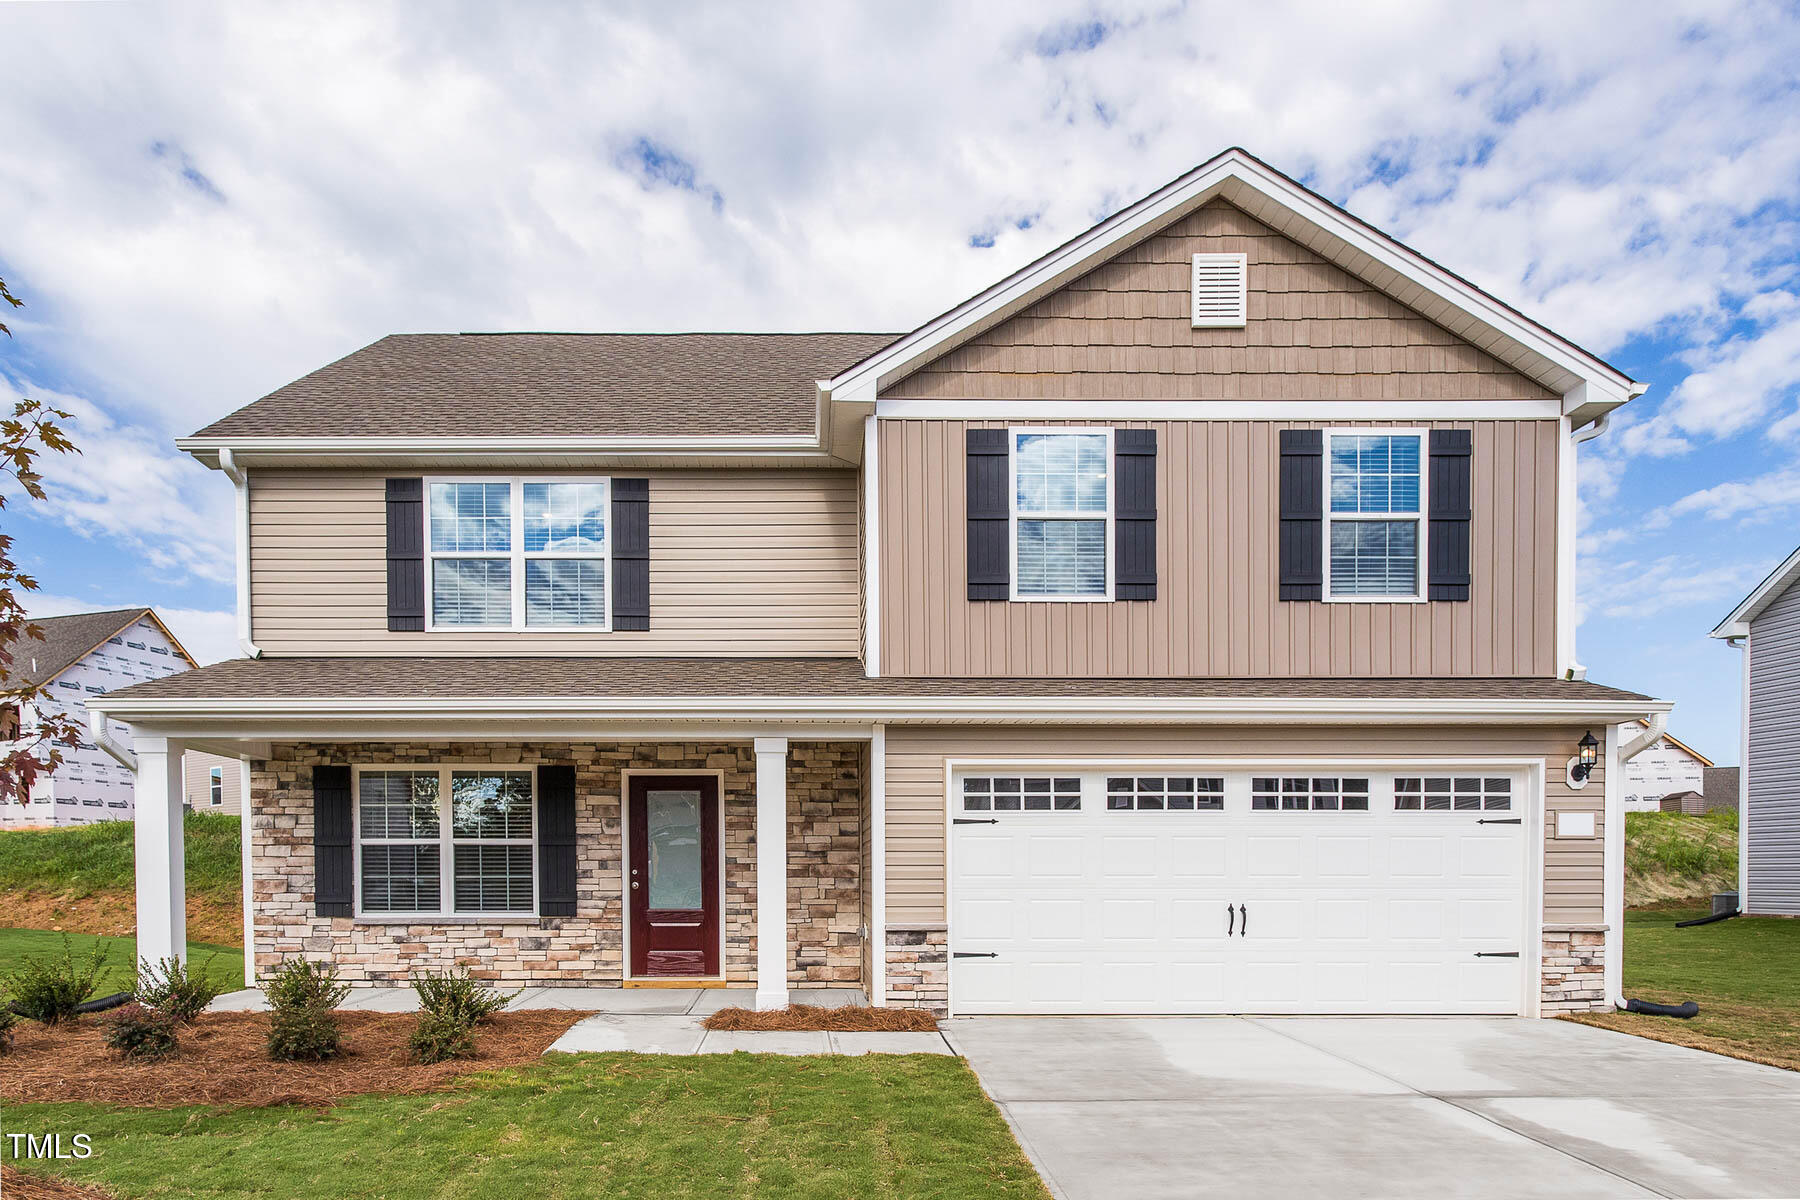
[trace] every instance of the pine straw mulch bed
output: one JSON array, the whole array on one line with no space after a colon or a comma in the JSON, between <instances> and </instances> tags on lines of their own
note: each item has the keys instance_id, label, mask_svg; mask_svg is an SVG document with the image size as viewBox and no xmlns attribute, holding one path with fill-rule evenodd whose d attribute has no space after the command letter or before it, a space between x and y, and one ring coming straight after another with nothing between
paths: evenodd
<instances>
[{"instance_id":1,"label":"pine straw mulch bed","mask_svg":"<svg viewBox=\"0 0 1800 1200\"><path fill-rule=\"evenodd\" d=\"M114 1200L112 1193L92 1186L78 1184L56 1177L36 1175L0 1166L0 1192L9 1200Z\"/></svg>"},{"instance_id":2,"label":"pine straw mulch bed","mask_svg":"<svg viewBox=\"0 0 1800 1200\"><path fill-rule=\"evenodd\" d=\"M267 1013L210 1013L179 1029L180 1047L171 1058L145 1063L126 1063L104 1046L102 1017L90 1016L53 1028L22 1020L16 1028L12 1053L0 1061L0 1100L19 1103L76 1101L146 1108L168 1108L194 1105L233 1108L290 1104L324 1108L340 1098L366 1093L417 1094L443 1090L469 1072L536 1062L553 1041L585 1014L571 1011L529 1011L499 1014L476 1030L476 1057L429 1065L411 1063L405 1043L417 1020L414 1014L338 1013L346 1053L323 1063L272 1062L266 1055Z\"/></svg>"},{"instance_id":3,"label":"pine straw mulch bed","mask_svg":"<svg viewBox=\"0 0 1800 1200\"><path fill-rule=\"evenodd\" d=\"M926 1011L915 1009L848 1006L831 1008L797 1004L778 1010L758 1011L737 1007L724 1008L707 1016L702 1024L709 1031L821 1031L844 1032L936 1032L937 1021Z\"/></svg>"}]
</instances>

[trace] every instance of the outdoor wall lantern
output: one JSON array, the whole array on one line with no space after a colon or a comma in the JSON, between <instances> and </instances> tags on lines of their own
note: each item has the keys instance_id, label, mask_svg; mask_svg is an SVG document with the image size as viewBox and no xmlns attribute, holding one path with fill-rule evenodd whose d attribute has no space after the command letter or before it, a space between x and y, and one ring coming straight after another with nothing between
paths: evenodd
<instances>
[{"instance_id":1,"label":"outdoor wall lantern","mask_svg":"<svg viewBox=\"0 0 1800 1200\"><path fill-rule=\"evenodd\" d=\"M1569 766L1569 776L1571 783L1577 786L1584 786L1597 762L1599 743L1590 730L1584 736L1578 744L1578 756Z\"/></svg>"}]
</instances>

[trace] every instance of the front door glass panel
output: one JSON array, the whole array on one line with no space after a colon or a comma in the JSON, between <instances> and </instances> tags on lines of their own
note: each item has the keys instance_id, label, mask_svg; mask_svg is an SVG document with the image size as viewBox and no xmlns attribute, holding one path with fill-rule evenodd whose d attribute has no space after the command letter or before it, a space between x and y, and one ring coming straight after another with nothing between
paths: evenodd
<instances>
[{"instance_id":1,"label":"front door glass panel","mask_svg":"<svg viewBox=\"0 0 1800 1200\"><path fill-rule=\"evenodd\" d=\"M701 803L698 790L648 790L645 797L649 847L648 880L648 906L655 910L697 910L703 908Z\"/></svg>"}]
</instances>

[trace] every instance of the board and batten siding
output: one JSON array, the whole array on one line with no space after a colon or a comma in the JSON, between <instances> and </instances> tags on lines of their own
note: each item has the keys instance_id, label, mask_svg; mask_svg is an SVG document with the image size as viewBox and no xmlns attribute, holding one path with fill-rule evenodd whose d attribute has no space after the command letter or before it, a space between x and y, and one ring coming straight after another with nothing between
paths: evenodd
<instances>
[{"instance_id":1,"label":"board and batten siding","mask_svg":"<svg viewBox=\"0 0 1800 1200\"><path fill-rule=\"evenodd\" d=\"M650 479L650 630L601 633L492 630L390 633L386 620L384 472L354 471L252 472L250 483L251 597L254 639L266 653L286 655L590 655L845 656L859 653L858 493L853 472L717 469L616 472Z\"/></svg>"},{"instance_id":2,"label":"board and batten siding","mask_svg":"<svg viewBox=\"0 0 1800 1200\"><path fill-rule=\"evenodd\" d=\"M1279 433L1284 428L1327 428L1328 422L1228 421L1127 421L1108 424L1157 430L1157 600L1104 603L968 601L966 579L965 430L1006 423L907 418L879 421L882 670L900 676L1547 676L1555 673L1556 490L1559 425L1555 420L1483 420L1405 424L1473 431L1472 593L1470 601L1411 603L1283 602L1277 596ZM1356 421L1337 424L1373 428L1405 423ZM1014 425L1053 426L1059 422L1021 421Z\"/></svg>"},{"instance_id":3,"label":"board and batten siding","mask_svg":"<svg viewBox=\"0 0 1800 1200\"><path fill-rule=\"evenodd\" d=\"M883 399L1457 400L1553 398L1547 389L1228 203L1217 199L964 344L882 389ZM1191 262L1195 253L1242 253L1247 256L1246 323L1241 329L1191 327Z\"/></svg>"},{"instance_id":4,"label":"board and batten siding","mask_svg":"<svg viewBox=\"0 0 1800 1200\"><path fill-rule=\"evenodd\" d=\"M1748 911L1757 914L1800 916L1800 585L1791 585L1750 624L1750 640L1746 835Z\"/></svg>"},{"instance_id":5,"label":"board and batten siding","mask_svg":"<svg viewBox=\"0 0 1800 1200\"><path fill-rule=\"evenodd\" d=\"M1368 759L1373 767L1398 759L1501 757L1543 759L1547 812L1594 812L1596 836L1557 839L1552 818L1545 821L1543 915L1546 925L1600 924L1603 920L1604 765L1596 769L1587 787L1576 792L1567 787L1563 767L1584 732L1583 728L1514 727L1366 727L1350 729L1307 729L1269 725L1191 729L1118 726L1101 728L1022 727L968 728L889 726L887 733L886 809L887 919L890 925L942 923L946 920L946 762L952 759L1104 759L1266 756L1272 767L1287 758L1337 756Z\"/></svg>"}]
</instances>

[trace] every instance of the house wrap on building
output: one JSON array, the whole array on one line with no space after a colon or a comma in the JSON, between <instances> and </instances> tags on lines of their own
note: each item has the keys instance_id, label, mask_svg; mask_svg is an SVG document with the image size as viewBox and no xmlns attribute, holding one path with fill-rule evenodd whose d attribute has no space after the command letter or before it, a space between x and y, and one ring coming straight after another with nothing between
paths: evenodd
<instances>
[{"instance_id":1,"label":"house wrap on building","mask_svg":"<svg viewBox=\"0 0 1800 1200\"><path fill-rule=\"evenodd\" d=\"M1237 149L1212 160L907 334L423 335L384 337L179 442L238 488L240 625L249 656L105 697L107 715L129 723L142 794L177 794L176 755L190 743L243 756L252 782L247 971L303 954L370 984L462 960L509 984L724 982L773 1007L798 984L861 986L875 1002L959 1013L1546 1013L1604 1005L1618 989L1622 899L1622 770L1632 722L1665 715L1667 703L1586 681L1575 652L1575 453L1643 385ZM157 954L182 944L182 884L164 827L140 822L140 945Z\"/></svg>"}]
</instances>

